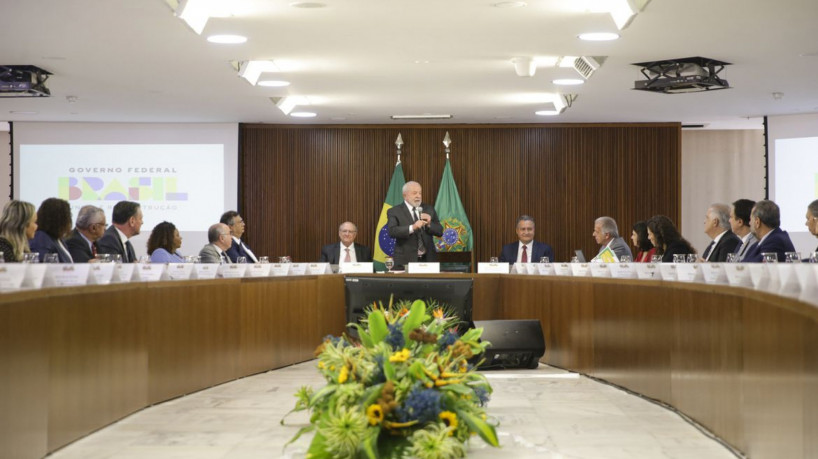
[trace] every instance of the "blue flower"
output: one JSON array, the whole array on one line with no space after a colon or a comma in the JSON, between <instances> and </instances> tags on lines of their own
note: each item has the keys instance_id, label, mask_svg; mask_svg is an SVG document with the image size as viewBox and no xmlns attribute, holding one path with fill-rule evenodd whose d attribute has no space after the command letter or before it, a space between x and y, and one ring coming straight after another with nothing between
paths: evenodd
<instances>
[{"instance_id":1,"label":"blue flower","mask_svg":"<svg viewBox=\"0 0 818 459\"><path fill-rule=\"evenodd\" d=\"M334 346L338 346L340 343L341 347L344 347L349 344L343 338L334 336L332 335L326 335L323 339L324 342L328 341Z\"/></svg>"},{"instance_id":2,"label":"blue flower","mask_svg":"<svg viewBox=\"0 0 818 459\"><path fill-rule=\"evenodd\" d=\"M396 412L399 422L408 422L416 419L420 424L432 421L436 421L442 408L441 403L441 393L433 389L420 389L417 385L409 394L401 406Z\"/></svg>"},{"instance_id":3,"label":"blue flower","mask_svg":"<svg viewBox=\"0 0 818 459\"><path fill-rule=\"evenodd\" d=\"M452 345L458 340L459 336L451 331L447 329L441 336L438 341L440 351L442 352L446 351L447 348Z\"/></svg>"},{"instance_id":4,"label":"blue flower","mask_svg":"<svg viewBox=\"0 0 818 459\"><path fill-rule=\"evenodd\" d=\"M473 389L476 397L478 398L480 406L485 406L490 399L490 395L488 391L483 387L479 386L475 386Z\"/></svg>"},{"instance_id":5,"label":"blue flower","mask_svg":"<svg viewBox=\"0 0 818 459\"><path fill-rule=\"evenodd\" d=\"M405 340L402 329L403 328L393 324L388 325L389 333L384 341L391 346L393 351L401 350L405 345Z\"/></svg>"}]
</instances>

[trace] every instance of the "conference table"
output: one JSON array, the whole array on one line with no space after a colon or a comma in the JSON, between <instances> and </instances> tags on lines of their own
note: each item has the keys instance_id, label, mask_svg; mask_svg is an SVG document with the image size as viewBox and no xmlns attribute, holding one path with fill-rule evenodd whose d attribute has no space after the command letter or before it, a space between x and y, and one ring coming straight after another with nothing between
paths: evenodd
<instances>
[{"instance_id":1,"label":"conference table","mask_svg":"<svg viewBox=\"0 0 818 459\"><path fill-rule=\"evenodd\" d=\"M0 458L39 458L140 409L231 380L312 359L314 350L326 334L338 335L345 329L344 274L148 282L30 290L0 294ZM433 277L474 278L473 315L474 320L537 319L542 323L547 349L541 362L602 379L677 409L752 458L818 458L818 308L806 302L748 288L656 280L498 274L440 274Z\"/></svg>"}]
</instances>

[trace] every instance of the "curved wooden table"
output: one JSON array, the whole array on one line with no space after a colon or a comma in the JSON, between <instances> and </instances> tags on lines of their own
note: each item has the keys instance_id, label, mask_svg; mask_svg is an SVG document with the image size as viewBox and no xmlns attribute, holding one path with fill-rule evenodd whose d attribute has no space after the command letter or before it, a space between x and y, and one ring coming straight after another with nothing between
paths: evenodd
<instances>
[{"instance_id":1,"label":"curved wooden table","mask_svg":"<svg viewBox=\"0 0 818 459\"><path fill-rule=\"evenodd\" d=\"M0 294L0 457L36 459L144 407L237 378L308 360L324 334L339 334L345 325L343 275L276 278L145 283L54 289ZM475 278L474 319L540 319L548 342L543 362L601 378L676 407L753 458L818 458L818 309L798 301L741 288L657 281L474 274L447 276Z\"/></svg>"}]
</instances>

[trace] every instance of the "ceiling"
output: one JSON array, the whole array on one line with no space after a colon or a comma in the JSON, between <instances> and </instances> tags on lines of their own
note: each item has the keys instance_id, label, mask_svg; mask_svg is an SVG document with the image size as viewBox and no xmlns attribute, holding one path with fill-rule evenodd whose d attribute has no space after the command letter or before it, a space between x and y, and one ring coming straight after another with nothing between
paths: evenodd
<instances>
[{"instance_id":1,"label":"ceiling","mask_svg":"<svg viewBox=\"0 0 818 459\"><path fill-rule=\"evenodd\" d=\"M680 122L718 128L758 128L760 115L818 113L818 1L809 0L653 0L620 32L608 13L588 13L583 0L527 0L525 7L501 8L495 5L499 0L318 0L323 8L296 8L289 0L217 0L233 16L209 19L201 36L174 15L168 0L2 0L0 64L37 65L53 73L48 82L51 98L0 98L0 120L16 121L167 122L247 122L307 124L419 124L415 121L392 121L391 114L451 114L450 123ZM644 78L632 63L700 55L732 63L719 75L730 82L730 90L667 95L632 90L635 80ZM602 65L583 86L561 87L552 84L553 79L578 76L572 68L539 67L533 77L518 77L511 61L513 57L604 56ZM239 76L230 61L273 59L284 69L279 75L263 75L292 82L286 89L253 86ZM299 119L284 115L270 99L288 95L306 96L317 118ZM559 116L536 116L549 92L577 93L577 100ZM244 34L249 40L241 45L222 45L206 42L208 34ZM584 42L576 35L591 32L619 32L618 41Z\"/></svg>"}]
</instances>

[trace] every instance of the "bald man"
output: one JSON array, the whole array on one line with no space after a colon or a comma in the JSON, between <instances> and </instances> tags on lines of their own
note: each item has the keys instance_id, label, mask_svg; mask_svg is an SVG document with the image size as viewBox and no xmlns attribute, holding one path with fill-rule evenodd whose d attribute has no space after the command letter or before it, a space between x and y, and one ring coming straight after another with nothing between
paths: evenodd
<instances>
[{"instance_id":1,"label":"bald man","mask_svg":"<svg viewBox=\"0 0 818 459\"><path fill-rule=\"evenodd\" d=\"M371 250L367 247L354 242L357 236L358 230L356 225L351 222L344 222L339 226L338 233L340 242L326 245L322 247L321 251L320 262L327 262L331 264L351 263L360 262L372 262Z\"/></svg>"}]
</instances>

